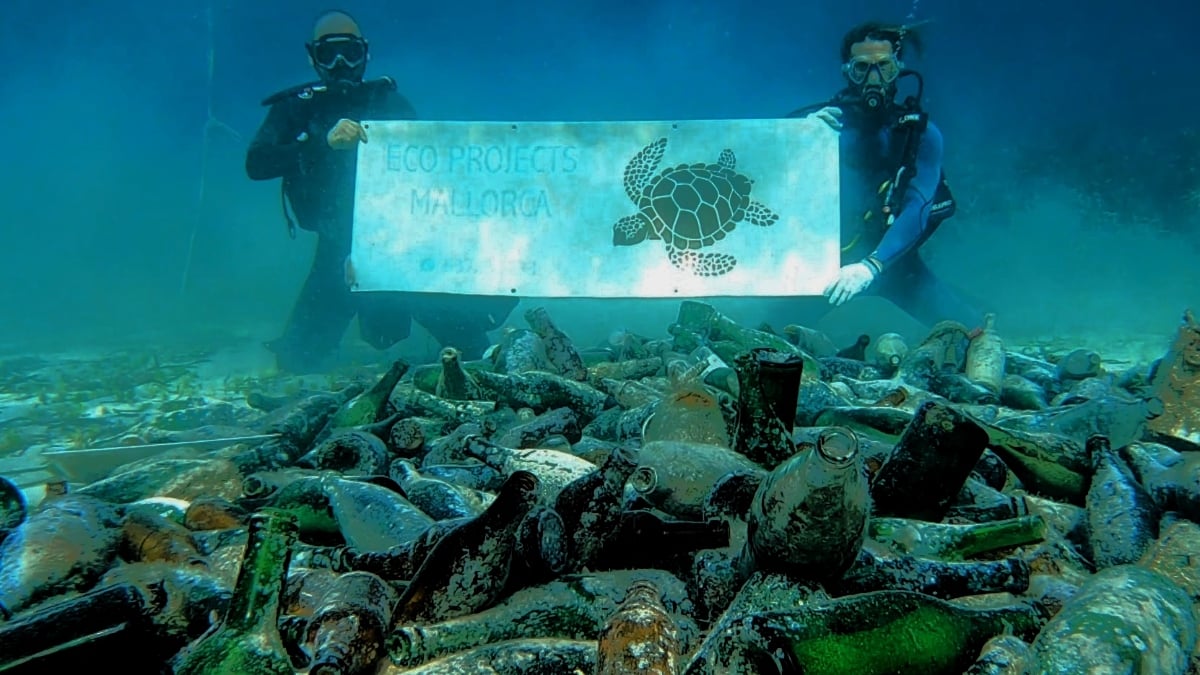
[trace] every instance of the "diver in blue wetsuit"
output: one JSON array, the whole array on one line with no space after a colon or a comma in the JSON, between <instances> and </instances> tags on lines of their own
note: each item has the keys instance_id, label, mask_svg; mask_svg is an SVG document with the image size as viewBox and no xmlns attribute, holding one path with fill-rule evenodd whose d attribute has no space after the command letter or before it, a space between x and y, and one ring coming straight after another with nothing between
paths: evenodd
<instances>
[{"instance_id":1,"label":"diver in blue wetsuit","mask_svg":"<svg viewBox=\"0 0 1200 675\"><path fill-rule=\"evenodd\" d=\"M842 266L837 277L825 290L825 312L862 294L883 296L927 326L948 319L975 326L982 314L931 273L917 250L956 209L942 169L943 136L919 105L923 85L919 83L917 95L897 103L897 80L910 75L922 83L919 73L905 69L901 60L906 43L920 48L912 28L872 22L858 25L845 35L841 48L842 70L848 86L831 101L797 110L790 117L813 115L840 132L840 153L842 160Z\"/></svg>"},{"instance_id":2,"label":"diver in blue wetsuit","mask_svg":"<svg viewBox=\"0 0 1200 675\"><path fill-rule=\"evenodd\" d=\"M296 223L288 216L289 233L295 238L295 225L318 234L312 266L281 337L268 343L280 369L295 372L319 370L338 346L350 322L357 316L361 338L377 349L387 349L409 335L413 321L421 324L443 346L454 346L469 359L480 358L490 342L486 332L500 327L517 304L519 298L503 296L472 296L386 292L352 293L347 282L346 261L351 251L357 148L369 139L360 119L416 119L414 109L389 77L363 80L368 58L367 43L354 19L343 11L325 11L315 23L312 41L306 44L310 61L320 80L277 93L263 101L270 109L247 151L245 169L251 180L282 179L285 215L290 204Z\"/></svg>"}]
</instances>

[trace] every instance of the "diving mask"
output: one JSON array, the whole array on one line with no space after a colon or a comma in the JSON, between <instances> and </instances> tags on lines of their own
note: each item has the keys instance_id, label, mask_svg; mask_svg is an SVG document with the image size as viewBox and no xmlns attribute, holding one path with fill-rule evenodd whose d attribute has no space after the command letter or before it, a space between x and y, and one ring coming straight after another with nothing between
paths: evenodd
<instances>
[{"instance_id":1,"label":"diving mask","mask_svg":"<svg viewBox=\"0 0 1200 675\"><path fill-rule=\"evenodd\" d=\"M865 83L885 85L893 83L900 74L903 66L895 57L890 55L884 56L870 54L855 57L843 65L843 72L849 81L855 84L861 85ZM869 82L872 72L876 75L877 81Z\"/></svg>"},{"instance_id":2,"label":"diving mask","mask_svg":"<svg viewBox=\"0 0 1200 675\"><path fill-rule=\"evenodd\" d=\"M332 70L339 67L354 69L362 66L365 62L367 54L367 41L360 37L350 34L330 34L308 43L307 47L315 65L320 68L327 70Z\"/></svg>"}]
</instances>

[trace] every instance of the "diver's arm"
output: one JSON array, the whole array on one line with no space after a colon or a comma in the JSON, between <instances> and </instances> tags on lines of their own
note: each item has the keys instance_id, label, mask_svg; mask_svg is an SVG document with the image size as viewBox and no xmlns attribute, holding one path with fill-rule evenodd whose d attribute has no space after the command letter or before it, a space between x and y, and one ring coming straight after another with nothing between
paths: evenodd
<instances>
[{"instance_id":1,"label":"diver's arm","mask_svg":"<svg viewBox=\"0 0 1200 675\"><path fill-rule=\"evenodd\" d=\"M902 255L908 252L918 242L928 225L930 209L941 175L943 151L943 136L935 124L929 123L918 149L915 176L908 186L896 219L886 231L875 251L868 258L884 269Z\"/></svg>"},{"instance_id":2,"label":"diver's arm","mask_svg":"<svg viewBox=\"0 0 1200 675\"><path fill-rule=\"evenodd\" d=\"M302 147L308 140L300 140L302 132L296 131L295 125L291 123L286 104L281 102L271 107L266 118L251 142L248 149L245 163L246 173L251 180L267 180L291 174L299 170Z\"/></svg>"}]
</instances>

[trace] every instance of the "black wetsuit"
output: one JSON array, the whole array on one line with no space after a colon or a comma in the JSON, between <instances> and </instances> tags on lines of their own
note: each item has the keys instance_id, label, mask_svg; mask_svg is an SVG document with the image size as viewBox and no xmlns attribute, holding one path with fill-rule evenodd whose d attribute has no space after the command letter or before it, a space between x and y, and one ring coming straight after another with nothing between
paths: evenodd
<instances>
[{"instance_id":1,"label":"black wetsuit","mask_svg":"<svg viewBox=\"0 0 1200 675\"><path fill-rule=\"evenodd\" d=\"M247 150L246 171L251 180L283 179L283 190L301 228L319 234L313 265L281 337L269 344L283 370L308 370L318 368L327 356L334 352L351 320L358 314L361 339L382 350L407 337L415 318L444 346L455 346L469 358L478 358L490 343L485 332L500 326L519 301L511 297L483 297L389 292L351 293L345 282L345 261L350 252L357 153L353 150L334 150L327 145L326 134L342 117L353 120L416 119L414 109L388 77L349 87L327 88L315 84L295 88L266 99L270 111Z\"/></svg>"}]
</instances>

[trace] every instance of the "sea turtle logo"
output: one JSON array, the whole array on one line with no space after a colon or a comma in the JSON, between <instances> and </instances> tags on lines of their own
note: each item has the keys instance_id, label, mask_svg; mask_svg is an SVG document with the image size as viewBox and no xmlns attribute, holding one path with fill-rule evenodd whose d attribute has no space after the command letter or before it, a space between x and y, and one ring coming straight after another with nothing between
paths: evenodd
<instances>
[{"instance_id":1,"label":"sea turtle logo","mask_svg":"<svg viewBox=\"0 0 1200 675\"><path fill-rule=\"evenodd\" d=\"M638 209L636 214L623 217L613 225L613 245L631 246L649 239L664 241L670 262L676 267L703 277L721 276L732 270L738 261L727 253L698 252L722 239L744 220L759 226L769 226L778 221L779 216L767 207L749 198L753 181L735 170L735 156L731 149L722 150L716 163L681 164L654 174L664 155L667 139L662 137L643 148L626 166L624 174L624 190Z\"/></svg>"}]
</instances>

